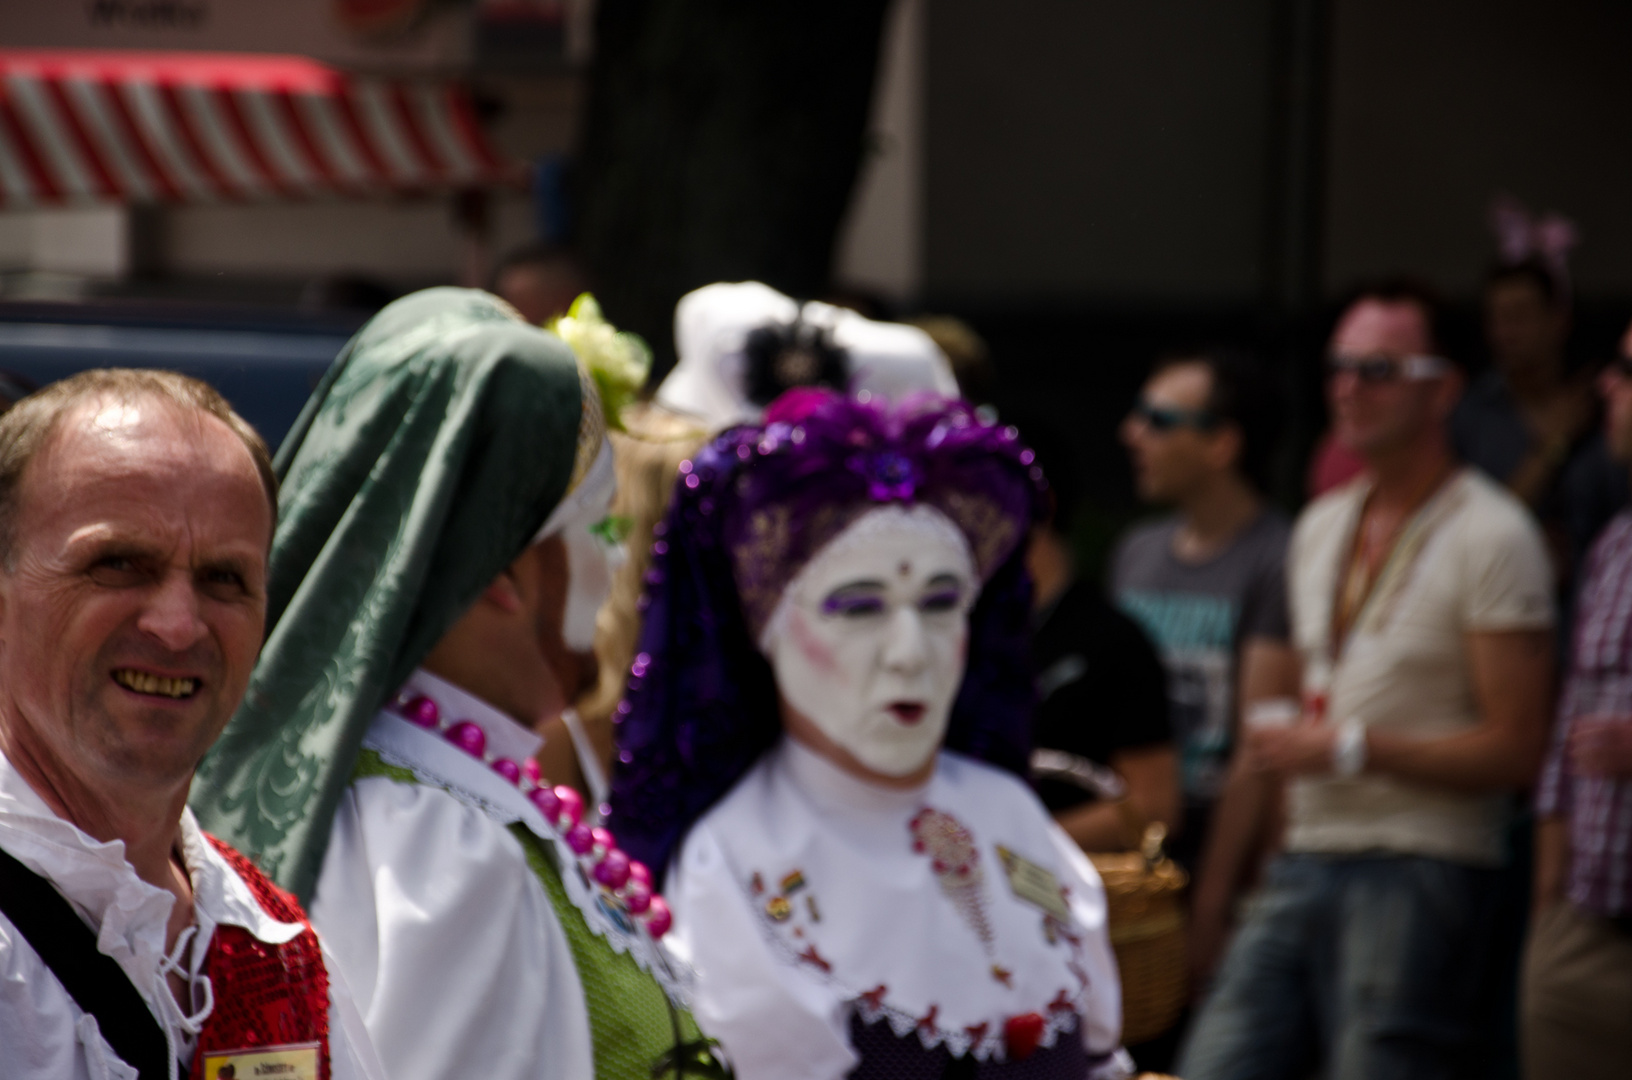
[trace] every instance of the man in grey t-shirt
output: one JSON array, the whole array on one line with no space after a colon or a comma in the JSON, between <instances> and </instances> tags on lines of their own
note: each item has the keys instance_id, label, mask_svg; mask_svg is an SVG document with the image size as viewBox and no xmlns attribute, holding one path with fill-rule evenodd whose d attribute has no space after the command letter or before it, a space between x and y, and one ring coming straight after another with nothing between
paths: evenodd
<instances>
[{"instance_id":1,"label":"man in grey t-shirt","mask_svg":"<svg viewBox=\"0 0 1632 1080\"><path fill-rule=\"evenodd\" d=\"M1176 552L1186 544L1187 517L1182 513L1131 530L1118 547L1111 572L1116 603L1139 622L1159 648L1168 672L1171 716L1180 752L1182 790L1188 811L1204 816L1222 790L1233 737L1242 646L1250 640L1285 645L1289 636L1283 561L1289 538L1289 523L1279 512L1263 508L1208 557L1185 559Z\"/></svg>"},{"instance_id":2,"label":"man in grey t-shirt","mask_svg":"<svg viewBox=\"0 0 1632 1080\"><path fill-rule=\"evenodd\" d=\"M1223 944L1235 895L1246 884L1265 836L1272 806L1268 784L1228 770L1238 715L1247 702L1297 694L1297 662L1290 643L1283 567L1290 523L1266 504L1261 487L1278 432L1277 399L1261 368L1240 354L1216 351L1170 357L1157 365L1122 428L1143 500L1175 507L1174 515L1133 530L1120 543L1111 567L1110 591L1115 602L1141 624L1162 655L1169 674L1169 690L1185 807L1183 826L1170 850L1193 874L1192 964L1204 976ZM1227 783L1233 787L1225 814L1211 820Z\"/></svg>"}]
</instances>

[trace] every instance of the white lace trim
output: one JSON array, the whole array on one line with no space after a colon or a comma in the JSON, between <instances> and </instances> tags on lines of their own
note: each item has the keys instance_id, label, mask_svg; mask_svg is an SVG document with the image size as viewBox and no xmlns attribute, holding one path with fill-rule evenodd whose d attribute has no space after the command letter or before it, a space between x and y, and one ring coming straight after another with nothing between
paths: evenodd
<instances>
[{"instance_id":1,"label":"white lace trim","mask_svg":"<svg viewBox=\"0 0 1632 1080\"><path fill-rule=\"evenodd\" d=\"M842 997L853 1004L864 1022L871 1024L882 1018L887 1019L896 1037L904 1038L915 1031L926 1051L943 1045L955 1058L972 1053L980 1061L1007 1060L1003 1026L1000 1020L989 1021L978 1042L968 1028L947 1029L891 1005L881 996L874 998L872 988L858 989L829 970L824 971L801 956L785 938L776 932L776 925L762 914L758 900L726 855L726 859L733 878L743 889L756 913L755 921L766 938L789 965L838 989ZM1037 1013L1045 1019L1045 1029L1038 1046L1051 1049L1062 1032L1078 1032L1088 1005L1089 985L1084 979L1078 992L1067 1001L1041 1005ZM1073 942L1073 951L1077 969L1081 969L1082 955L1081 944ZM1105 1080L1114 1080L1129 1073L1108 1073Z\"/></svg>"},{"instance_id":2,"label":"white lace trim","mask_svg":"<svg viewBox=\"0 0 1632 1080\"><path fill-rule=\"evenodd\" d=\"M652 976L676 1005L690 1009L695 975L646 932L640 920L628 915L613 896L591 880L585 858L573 852L561 835L519 791L478 762L436 736L385 710L375 717L362 746L375 752L389 765L408 770L423 785L438 788L505 827L519 822L538 838L552 845L560 868L559 878L569 899L583 915L592 932L605 939L616 953L630 955L643 970Z\"/></svg>"}]
</instances>

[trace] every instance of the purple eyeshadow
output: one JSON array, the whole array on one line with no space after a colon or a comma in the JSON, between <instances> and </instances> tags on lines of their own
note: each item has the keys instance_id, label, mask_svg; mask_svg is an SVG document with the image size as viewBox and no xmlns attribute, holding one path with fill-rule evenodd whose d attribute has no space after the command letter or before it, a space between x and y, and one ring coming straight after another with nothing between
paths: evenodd
<instances>
[{"instance_id":1,"label":"purple eyeshadow","mask_svg":"<svg viewBox=\"0 0 1632 1080\"><path fill-rule=\"evenodd\" d=\"M885 606L880 598L869 596L829 596L823 603L822 610L824 614L835 615L850 615L873 614L881 612Z\"/></svg>"}]
</instances>

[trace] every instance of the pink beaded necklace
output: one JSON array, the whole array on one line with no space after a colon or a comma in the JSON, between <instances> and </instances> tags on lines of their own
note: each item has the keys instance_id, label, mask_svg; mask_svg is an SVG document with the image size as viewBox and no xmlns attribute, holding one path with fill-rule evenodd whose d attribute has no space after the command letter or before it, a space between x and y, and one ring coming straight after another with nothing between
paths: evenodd
<instances>
[{"instance_id":1,"label":"pink beaded necklace","mask_svg":"<svg viewBox=\"0 0 1632 1080\"><path fill-rule=\"evenodd\" d=\"M443 736L448 742L483 763L521 791L577 857L586 874L630 914L641 919L653 940L661 938L672 926L672 914L665 900L651 889L651 874L647 867L618 849L609 829L589 826L583 821L584 805L582 796L568 785L547 786L534 759L519 763L511 758L489 756L486 751L487 736L479 724L469 720L444 721L437 703L425 694L404 695L391 703L394 712L415 725Z\"/></svg>"}]
</instances>

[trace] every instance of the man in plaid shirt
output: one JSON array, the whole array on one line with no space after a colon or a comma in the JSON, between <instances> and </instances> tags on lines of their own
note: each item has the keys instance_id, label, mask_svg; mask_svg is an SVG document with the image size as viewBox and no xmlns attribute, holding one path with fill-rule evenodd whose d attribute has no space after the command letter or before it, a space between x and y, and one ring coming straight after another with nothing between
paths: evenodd
<instances>
[{"instance_id":1,"label":"man in plaid shirt","mask_svg":"<svg viewBox=\"0 0 1632 1080\"><path fill-rule=\"evenodd\" d=\"M1530 1080L1553 1076L1582 1080L1632 1077L1632 509L1626 509L1605 526L1588 558L1575 620L1570 665L1537 798L1535 911L1526 955L1522 1003L1524 1071ZM1605 371L1598 384L1605 403L1605 437L1612 456L1632 466L1632 331L1629 327L1618 358Z\"/></svg>"}]
</instances>

